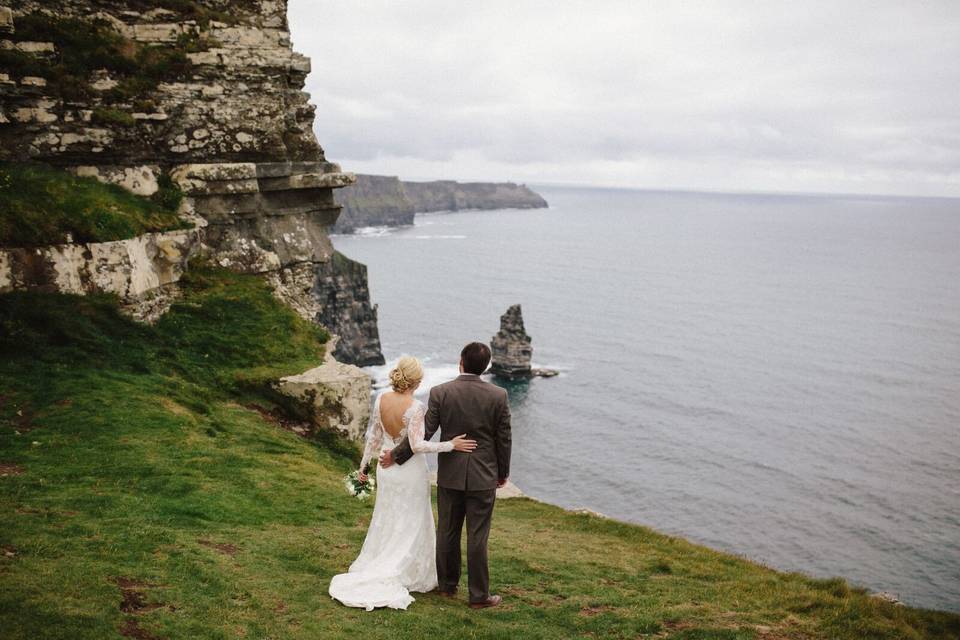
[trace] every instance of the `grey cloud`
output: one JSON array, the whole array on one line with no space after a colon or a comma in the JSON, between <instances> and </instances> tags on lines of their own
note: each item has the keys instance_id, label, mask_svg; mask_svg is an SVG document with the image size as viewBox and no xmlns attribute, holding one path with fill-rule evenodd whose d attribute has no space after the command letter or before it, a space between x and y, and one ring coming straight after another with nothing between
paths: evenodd
<instances>
[{"instance_id":1,"label":"grey cloud","mask_svg":"<svg viewBox=\"0 0 960 640\"><path fill-rule=\"evenodd\" d=\"M416 170L454 178L567 180L624 186L849 191L960 195L960 4L953 2L897 3L722 2L684 3L494 1L487 3L412 2L319 3L312 0L292 0L289 7L295 47L313 57L314 68L307 85L318 108L317 133L329 156L349 168L384 171L409 176Z\"/></svg>"}]
</instances>

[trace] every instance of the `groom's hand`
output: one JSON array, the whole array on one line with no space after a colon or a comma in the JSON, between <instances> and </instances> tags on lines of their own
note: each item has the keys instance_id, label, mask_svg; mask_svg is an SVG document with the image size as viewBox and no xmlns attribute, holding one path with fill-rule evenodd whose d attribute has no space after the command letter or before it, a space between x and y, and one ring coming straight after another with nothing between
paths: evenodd
<instances>
[{"instance_id":1,"label":"groom's hand","mask_svg":"<svg viewBox=\"0 0 960 640\"><path fill-rule=\"evenodd\" d=\"M497 488L502 488L507 484L508 478L499 478L497 484Z\"/></svg>"},{"instance_id":2,"label":"groom's hand","mask_svg":"<svg viewBox=\"0 0 960 640\"><path fill-rule=\"evenodd\" d=\"M380 457L379 461L381 468L387 468L393 465L394 461L392 455L392 450L385 451Z\"/></svg>"}]
</instances>

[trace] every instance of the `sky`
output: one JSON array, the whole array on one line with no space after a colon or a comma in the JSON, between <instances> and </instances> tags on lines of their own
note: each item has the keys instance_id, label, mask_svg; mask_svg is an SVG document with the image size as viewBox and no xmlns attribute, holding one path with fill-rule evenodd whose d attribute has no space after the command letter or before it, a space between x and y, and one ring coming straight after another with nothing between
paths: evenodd
<instances>
[{"instance_id":1,"label":"sky","mask_svg":"<svg viewBox=\"0 0 960 640\"><path fill-rule=\"evenodd\" d=\"M349 171L399 176L405 179L448 179L719 191L859 193L960 196L960 0L730 2L578 0L382 1L289 0L289 21L295 49L313 58L307 88L317 109L315 130L328 158Z\"/></svg>"}]
</instances>

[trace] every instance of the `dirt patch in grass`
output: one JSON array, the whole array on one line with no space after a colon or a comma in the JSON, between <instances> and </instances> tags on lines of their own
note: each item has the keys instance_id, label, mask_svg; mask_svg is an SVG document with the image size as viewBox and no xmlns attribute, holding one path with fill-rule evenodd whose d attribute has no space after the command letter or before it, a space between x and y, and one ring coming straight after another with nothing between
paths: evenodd
<instances>
[{"instance_id":1,"label":"dirt patch in grass","mask_svg":"<svg viewBox=\"0 0 960 640\"><path fill-rule=\"evenodd\" d=\"M164 606L163 603L146 603L144 590L149 587L156 586L143 581L127 577L117 577L112 580L121 589L121 596L120 611L127 613L138 614L156 609Z\"/></svg>"},{"instance_id":2,"label":"dirt patch in grass","mask_svg":"<svg viewBox=\"0 0 960 640\"><path fill-rule=\"evenodd\" d=\"M209 548L212 548L226 555L233 557L238 553L239 549L237 546L229 543L215 543L206 539L199 539L198 543Z\"/></svg>"},{"instance_id":3,"label":"dirt patch in grass","mask_svg":"<svg viewBox=\"0 0 960 640\"><path fill-rule=\"evenodd\" d=\"M164 640L139 626L139 621L134 618L128 618L120 628L119 631L122 636L129 638L133 638L137 640Z\"/></svg>"},{"instance_id":4,"label":"dirt patch in grass","mask_svg":"<svg viewBox=\"0 0 960 640\"><path fill-rule=\"evenodd\" d=\"M0 545L0 555L3 555L5 557L16 557L16 548L11 545Z\"/></svg>"},{"instance_id":5,"label":"dirt patch in grass","mask_svg":"<svg viewBox=\"0 0 960 640\"><path fill-rule=\"evenodd\" d=\"M25 470L19 465L11 463L6 463L0 462L0 477L13 476L18 476L23 474Z\"/></svg>"},{"instance_id":6,"label":"dirt patch in grass","mask_svg":"<svg viewBox=\"0 0 960 640\"><path fill-rule=\"evenodd\" d=\"M145 600L144 594L140 590L126 589L121 589L122 601L120 606L121 612L137 614L147 611L153 610L164 606L160 603L152 603L148 604Z\"/></svg>"},{"instance_id":7,"label":"dirt patch in grass","mask_svg":"<svg viewBox=\"0 0 960 640\"><path fill-rule=\"evenodd\" d=\"M277 427L297 434L306 437L311 431L311 425L306 422L292 419L287 416L277 407L271 411L255 403L250 403L242 406L258 413L263 419Z\"/></svg>"},{"instance_id":8,"label":"dirt patch in grass","mask_svg":"<svg viewBox=\"0 0 960 640\"><path fill-rule=\"evenodd\" d=\"M20 408L15 414L12 419L16 431L20 433L27 433L37 428L37 426L33 424L34 412L27 408Z\"/></svg>"}]
</instances>

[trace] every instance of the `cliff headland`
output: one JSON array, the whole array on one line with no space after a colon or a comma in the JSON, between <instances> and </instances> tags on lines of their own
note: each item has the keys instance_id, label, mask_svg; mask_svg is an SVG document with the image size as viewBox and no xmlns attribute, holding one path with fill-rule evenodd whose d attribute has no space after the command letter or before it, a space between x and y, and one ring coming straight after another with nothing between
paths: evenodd
<instances>
[{"instance_id":1,"label":"cliff headland","mask_svg":"<svg viewBox=\"0 0 960 640\"><path fill-rule=\"evenodd\" d=\"M448 180L424 182L402 181L394 176L382 176L358 174L355 184L340 191L336 200L342 204L343 210L334 227L335 233L351 233L361 228L383 226L400 226L413 224L415 213L468 210L487 210L513 208L520 209L543 208L548 206L546 200L525 185L510 183L462 183Z\"/></svg>"}]
</instances>

